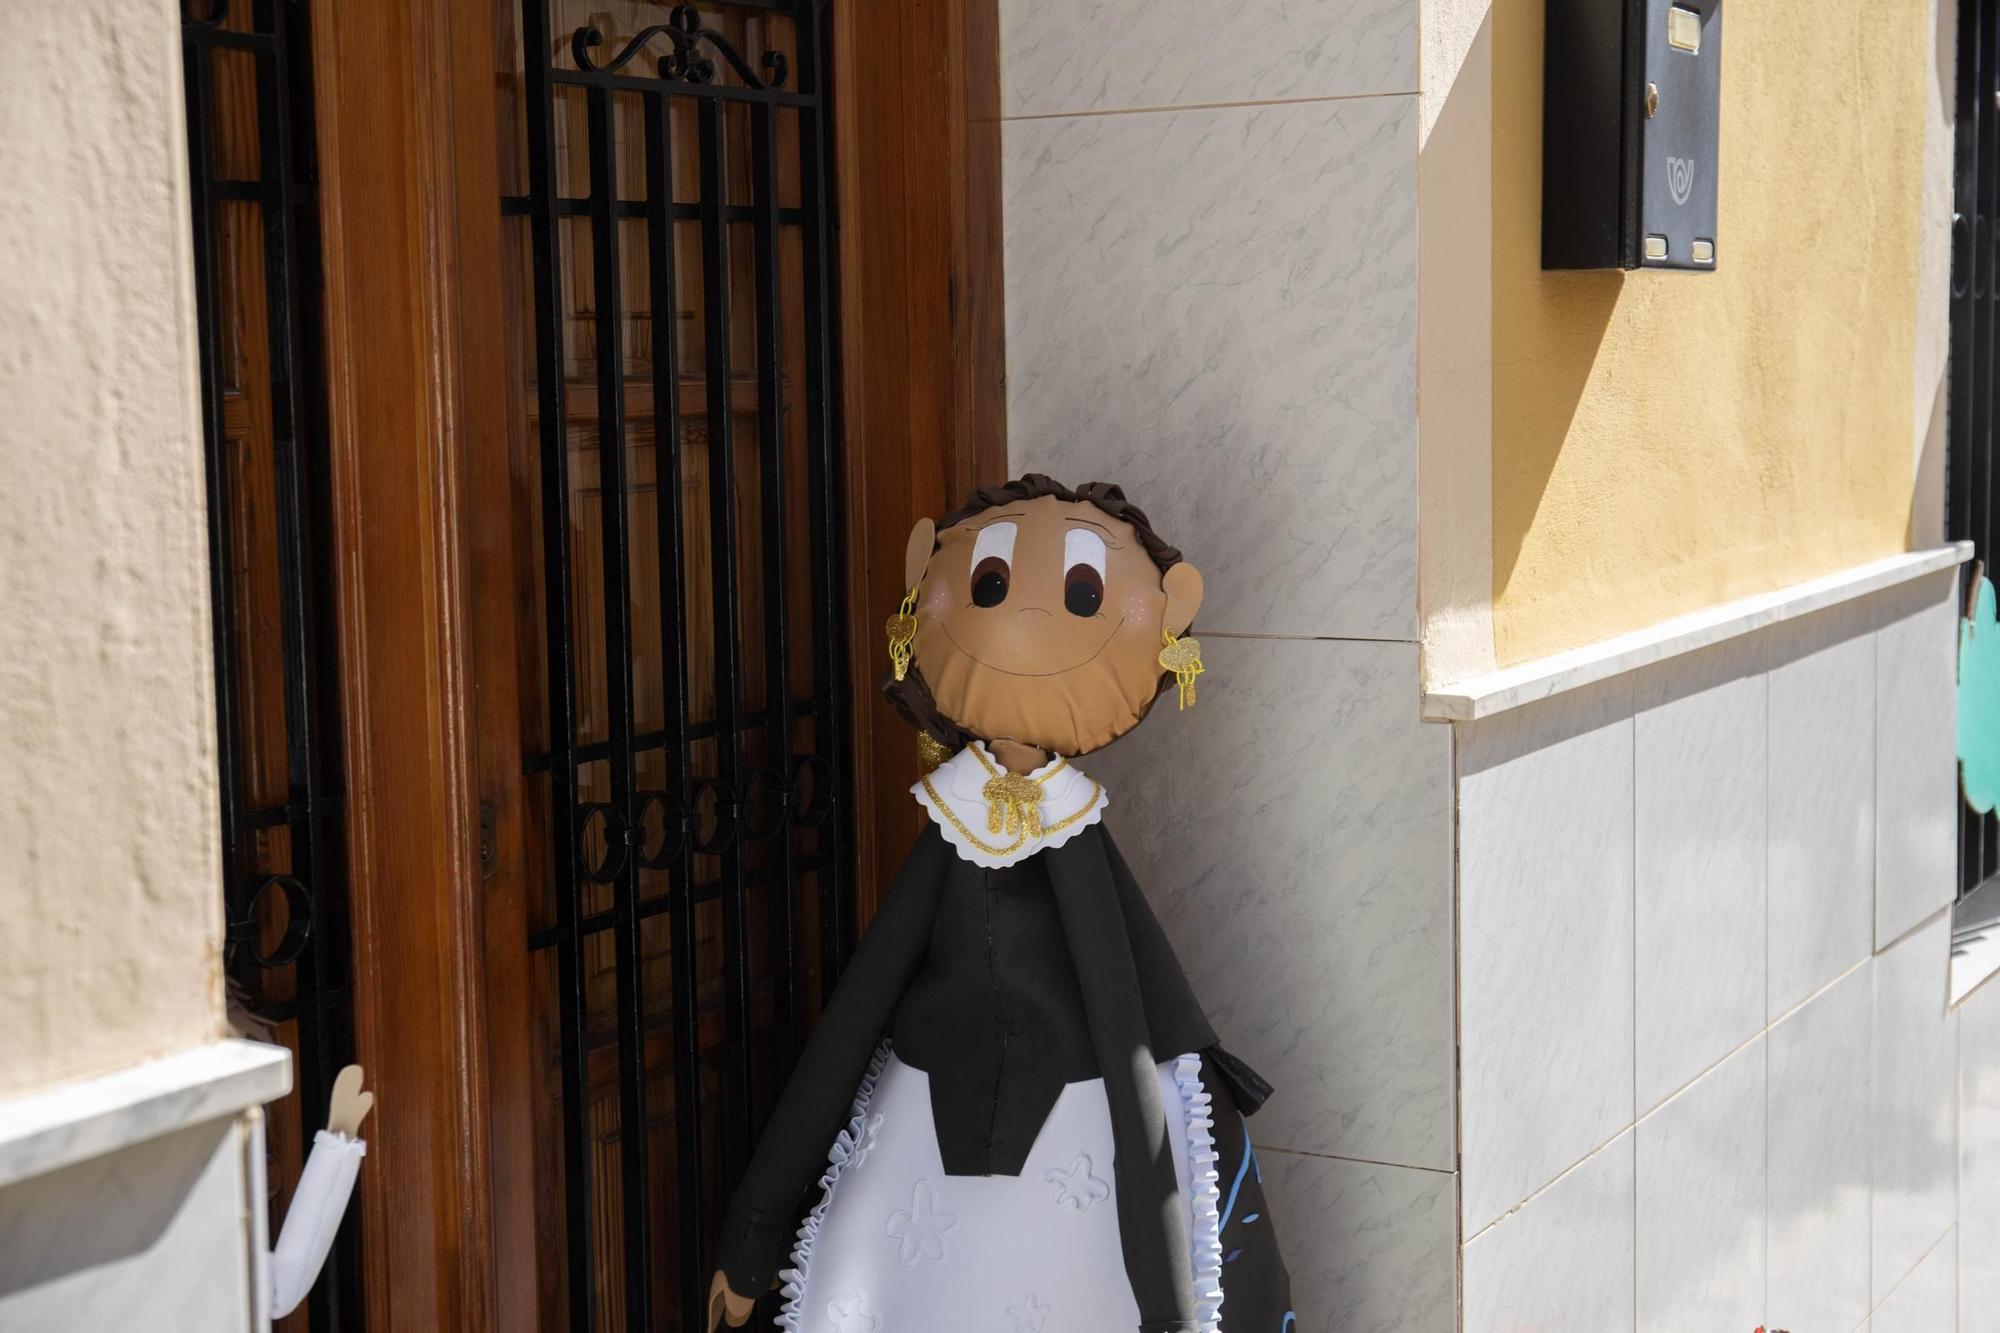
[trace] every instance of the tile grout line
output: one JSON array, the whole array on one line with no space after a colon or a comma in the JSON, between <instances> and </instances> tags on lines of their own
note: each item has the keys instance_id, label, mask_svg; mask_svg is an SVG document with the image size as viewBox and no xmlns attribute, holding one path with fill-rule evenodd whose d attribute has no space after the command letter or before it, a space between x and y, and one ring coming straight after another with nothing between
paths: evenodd
<instances>
[{"instance_id":1,"label":"tile grout line","mask_svg":"<svg viewBox=\"0 0 2000 1333\"><path fill-rule=\"evenodd\" d=\"M1321 1161L1336 1161L1354 1164L1417 1171L1448 1177L1457 1174L1453 1169L1424 1166L1415 1164L1285 1147L1268 1143L1252 1143L1256 1150Z\"/></svg>"},{"instance_id":2,"label":"tile grout line","mask_svg":"<svg viewBox=\"0 0 2000 1333\"><path fill-rule=\"evenodd\" d=\"M1635 1132L1638 1126L1654 1116L1697 1083L1756 1042L1767 1039L1775 1027L1830 991L1873 960L1865 957L1844 970L1797 1004L1677 1087L1647 1112L1609 1137L1595 1144L1581 1156L1476 1232L1463 1239L1467 1244L1513 1215L1591 1159L1625 1133ZM1767 1159L1766 1163L1768 1179L1768 1133L1769 1115L1767 1082Z\"/></svg>"},{"instance_id":3,"label":"tile grout line","mask_svg":"<svg viewBox=\"0 0 2000 1333\"><path fill-rule=\"evenodd\" d=\"M1879 1027L1879 973L1871 971L1869 979L1870 1005L1868 1074L1870 1090L1867 1122L1869 1255L1867 1277L1868 1298L1866 1324L1871 1324L1877 1304L1875 1289L1875 1223L1877 1176L1876 1147L1878 1068L1876 1035ZM1868 926L1869 962L1876 956L1875 942L1879 913L1879 720L1879 639L1872 628L1869 637L1870 666L1869 681L1871 713L1870 742L1870 916Z\"/></svg>"},{"instance_id":4,"label":"tile grout line","mask_svg":"<svg viewBox=\"0 0 2000 1333\"><path fill-rule=\"evenodd\" d=\"M1631 819L1630 864L1630 925L1631 966L1629 979L1631 1000L1631 1108L1633 1139L1633 1249L1630 1257L1632 1282L1632 1325L1636 1333L1640 1327L1640 1297L1638 1281L1638 1256L1640 1225L1640 1188L1637 1170L1638 1083L1637 982L1638 949L1637 922L1639 842L1638 837L1639 775L1639 753L1637 672L1628 682L1631 735L1630 800Z\"/></svg>"},{"instance_id":5,"label":"tile grout line","mask_svg":"<svg viewBox=\"0 0 2000 1333\"><path fill-rule=\"evenodd\" d=\"M1955 1238L1958 1224L1955 1218L1953 1223L1932 1240L1920 1256L1912 1263L1907 1271L1892 1284L1879 1302L1872 1300L1872 1257L1871 1262L1871 1305L1869 1315L1864 1318L1863 1326L1880 1311L1882 1304L1899 1292L1915 1275L1917 1271L1939 1248L1946 1240ZM1957 1275L1954 1271L1954 1317L1957 1311Z\"/></svg>"},{"instance_id":6,"label":"tile grout line","mask_svg":"<svg viewBox=\"0 0 2000 1333\"><path fill-rule=\"evenodd\" d=\"M1235 631L1205 629L1198 631L1203 638L1248 641L1301 642L1332 642L1405 645L1417 646L1420 640L1395 636L1345 635L1323 634L1290 634L1273 632Z\"/></svg>"},{"instance_id":7,"label":"tile grout line","mask_svg":"<svg viewBox=\"0 0 2000 1333\"><path fill-rule=\"evenodd\" d=\"M1763 748L1765 821L1763 826L1765 870L1762 879L1764 897L1765 963L1763 978L1765 995L1763 1100L1764 1104L1763 1168L1764 1216L1759 1238L1763 1254L1760 1311L1766 1324L1772 1319L1770 1249L1771 1100L1770 983L1771 961L1770 896L1772 749L1771 701L1771 656L1767 640L1759 664L1762 669L1764 740Z\"/></svg>"},{"instance_id":8,"label":"tile grout line","mask_svg":"<svg viewBox=\"0 0 2000 1333\"><path fill-rule=\"evenodd\" d=\"M1464 856L1460 807L1460 728L1452 727L1446 748L1446 776L1452 787L1452 1034L1452 1159L1458 1168L1458 1182L1452 1191L1452 1326L1455 1331L1466 1326L1466 1081L1464 1074L1464 1034L1466 1030L1466 989L1462 972L1463 937L1459 922L1465 907L1461 897Z\"/></svg>"},{"instance_id":9,"label":"tile grout line","mask_svg":"<svg viewBox=\"0 0 2000 1333\"><path fill-rule=\"evenodd\" d=\"M1004 115L998 118L1001 124L1062 119L1078 119L1197 111L1322 104L1420 96L1419 89L1394 89L1359 93L1333 94L1303 97L1232 100L1065 110Z\"/></svg>"}]
</instances>

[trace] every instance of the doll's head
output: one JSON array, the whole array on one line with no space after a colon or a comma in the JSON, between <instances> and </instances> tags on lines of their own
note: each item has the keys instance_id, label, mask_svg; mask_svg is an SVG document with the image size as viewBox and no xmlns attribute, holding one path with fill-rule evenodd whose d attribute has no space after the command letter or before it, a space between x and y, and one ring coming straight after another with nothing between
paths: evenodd
<instances>
[{"instance_id":1,"label":"doll's head","mask_svg":"<svg viewBox=\"0 0 2000 1333\"><path fill-rule=\"evenodd\" d=\"M1117 485L1093 483L1074 490L1037 473L1002 486L982 489L938 526L920 519L911 533L906 555L906 584L916 589L914 659L904 680L884 686L903 716L952 749L972 738L1012 741L1069 757L1097 750L1136 726L1171 679L1158 661L1166 637L1186 632L1202 602L1202 576L1162 539Z\"/></svg>"}]
</instances>

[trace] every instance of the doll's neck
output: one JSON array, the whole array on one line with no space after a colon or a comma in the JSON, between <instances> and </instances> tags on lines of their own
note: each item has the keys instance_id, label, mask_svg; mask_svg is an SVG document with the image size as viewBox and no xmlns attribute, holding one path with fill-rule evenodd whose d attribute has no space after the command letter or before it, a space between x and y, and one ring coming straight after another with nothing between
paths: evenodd
<instances>
[{"instance_id":1,"label":"doll's neck","mask_svg":"<svg viewBox=\"0 0 2000 1333\"><path fill-rule=\"evenodd\" d=\"M986 742L987 751L1009 772L1025 775L1032 773L1049 762L1050 756L1039 748L1007 739L996 739Z\"/></svg>"}]
</instances>

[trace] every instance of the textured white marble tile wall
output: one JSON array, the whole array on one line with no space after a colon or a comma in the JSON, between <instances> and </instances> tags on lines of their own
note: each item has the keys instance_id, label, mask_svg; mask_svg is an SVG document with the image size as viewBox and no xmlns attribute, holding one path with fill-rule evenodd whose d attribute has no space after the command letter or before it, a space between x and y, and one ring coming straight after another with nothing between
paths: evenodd
<instances>
[{"instance_id":1,"label":"textured white marble tile wall","mask_svg":"<svg viewBox=\"0 0 2000 1333\"><path fill-rule=\"evenodd\" d=\"M1853 1329L1867 1317L1870 1306L1870 1123L1872 963L1858 967L1774 1026L1768 1034L1768 1319L1770 1326L1791 1329Z\"/></svg>"},{"instance_id":2,"label":"textured white marble tile wall","mask_svg":"<svg viewBox=\"0 0 2000 1333\"><path fill-rule=\"evenodd\" d=\"M1459 738L1461 1137L1465 1234L1472 1235L1633 1122L1633 684L1627 676L1462 727Z\"/></svg>"},{"instance_id":3,"label":"textured white marble tile wall","mask_svg":"<svg viewBox=\"0 0 2000 1333\"><path fill-rule=\"evenodd\" d=\"M1871 1319L1869 1333L1952 1333L1958 1326L1958 1246L1956 1234L1949 1230L1899 1284L1882 1299Z\"/></svg>"},{"instance_id":4,"label":"textured white marble tile wall","mask_svg":"<svg viewBox=\"0 0 2000 1333\"><path fill-rule=\"evenodd\" d=\"M1447 1173L1264 1150L1259 1153L1267 1196L1289 1247L1287 1258L1299 1320L1295 1333L1453 1333L1456 1328L1456 1229L1454 1177Z\"/></svg>"},{"instance_id":5,"label":"textured white marble tile wall","mask_svg":"<svg viewBox=\"0 0 2000 1333\"><path fill-rule=\"evenodd\" d=\"M1767 710L1766 637L1757 634L1651 667L1635 676L1634 793L1635 842L1635 1060L1638 1109L1642 1114L1765 1027Z\"/></svg>"},{"instance_id":6,"label":"textured white marble tile wall","mask_svg":"<svg viewBox=\"0 0 2000 1333\"><path fill-rule=\"evenodd\" d=\"M1398 96L1154 113L1007 121L1004 133L1005 248L1010 456L1014 470L1122 482L1168 536L1187 543L1210 580L1200 625L1210 631L1414 640L1416 631L1415 97Z\"/></svg>"},{"instance_id":7,"label":"textured white marble tile wall","mask_svg":"<svg viewBox=\"0 0 2000 1333\"><path fill-rule=\"evenodd\" d=\"M1876 783L1877 815L1875 944L1881 949L1955 897L1959 795L1955 748L1958 629L1958 571L1952 570L1898 590L1879 604L1882 625L1876 633Z\"/></svg>"},{"instance_id":8,"label":"textured white marble tile wall","mask_svg":"<svg viewBox=\"0 0 2000 1333\"><path fill-rule=\"evenodd\" d=\"M1197 706L1183 713L1166 697L1142 727L1084 765L1113 793L1107 824L1141 879L1222 1039L1274 1082L1279 1091L1251 1123L1258 1144L1448 1170L1453 1167L1449 765L1449 729L1420 722L1414 705L1415 647L1409 644L1211 638Z\"/></svg>"},{"instance_id":9,"label":"textured white marble tile wall","mask_svg":"<svg viewBox=\"0 0 2000 1333\"><path fill-rule=\"evenodd\" d=\"M1686 1333L1690 1330L1750 1330L1762 1322L1766 1291L1765 1246L1766 1069L1764 1041L1759 1038L1746 1045L1638 1123L1635 1130L1637 1323L1639 1333Z\"/></svg>"},{"instance_id":10,"label":"textured white marble tile wall","mask_svg":"<svg viewBox=\"0 0 2000 1333\"><path fill-rule=\"evenodd\" d=\"M1966 998L1958 1008L1960 1051L1960 1198L1970 1200L2000 1180L2000 983L1989 983Z\"/></svg>"},{"instance_id":11,"label":"textured white marble tile wall","mask_svg":"<svg viewBox=\"0 0 2000 1333\"><path fill-rule=\"evenodd\" d=\"M232 1118L170 1133L0 1190L0 1329L55 1333L96 1333L109 1329L199 1330L220 1333L248 1328L249 1262L244 1230L245 1188L241 1122Z\"/></svg>"},{"instance_id":12,"label":"textured white marble tile wall","mask_svg":"<svg viewBox=\"0 0 2000 1333\"><path fill-rule=\"evenodd\" d=\"M1958 1014L1947 1011L1949 916L1944 913L1874 958L1873 1106L1871 1114L1873 1291L1883 1294L1900 1281L1950 1225L1957 1206Z\"/></svg>"},{"instance_id":13,"label":"textured white marble tile wall","mask_svg":"<svg viewBox=\"0 0 2000 1333\"><path fill-rule=\"evenodd\" d=\"M1634 1248L1635 1186L1633 1134L1628 1130L1466 1245L1463 1258L1463 1333L1508 1333L1529 1329L1587 1330L1591 1333L1631 1333L1635 1326Z\"/></svg>"},{"instance_id":14,"label":"textured white marble tile wall","mask_svg":"<svg viewBox=\"0 0 2000 1333\"><path fill-rule=\"evenodd\" d=\"M1959 1263L1959 1333L2000 1333L2000 1186L1991 1185L1981 1192L1962 1201L1957 1232Z\"/></svg>"},{"instance_id":15,"label":"textured white marble tile wall","mask_svg":"<svg viewBox=\"0 0 2000 1333\"><path fill-rule=\"evenodd\" d=\"M1864 603L1850 603L1772 630L1769 690L1769 1014L1775 1019L1872 951L1875 861L1875 650L1871 609Z\"/></svg>"},{"instance_id":16,"label":"textured white marble tile wall","mask_svg":"<svg viewBox=\"0 0 2000 1333\"><path fill-rule=\"evenodd\" d=\"M1417 90L1417 8L1413 0L1244 0L1224 11L1195 0L1000 0L1003 115L1010 117L1212 103L1336 97Z\"/></svg>"}]
</instances>

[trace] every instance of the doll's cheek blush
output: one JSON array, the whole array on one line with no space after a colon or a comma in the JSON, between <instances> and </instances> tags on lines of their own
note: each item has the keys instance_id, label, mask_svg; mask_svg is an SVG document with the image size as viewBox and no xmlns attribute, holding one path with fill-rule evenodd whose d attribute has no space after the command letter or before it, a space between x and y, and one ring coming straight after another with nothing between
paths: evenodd
<instances>
[{"instance_id":1,"label":"doll's cheek blush","mask_svg":"<svg viewBox=\"0 0 2000 1333\"><path fill-rule=\"evenodd\" d=\"M1150 620L1157 619L1160 614L1159 605L1159 596L1140 589L1132 589L1115 598L1115 614L1129 626L1143 626Z\"/></svg>"}]
</instances>

